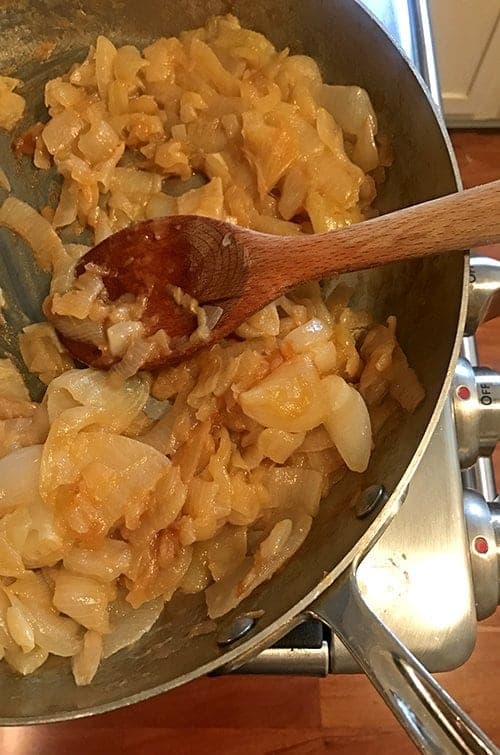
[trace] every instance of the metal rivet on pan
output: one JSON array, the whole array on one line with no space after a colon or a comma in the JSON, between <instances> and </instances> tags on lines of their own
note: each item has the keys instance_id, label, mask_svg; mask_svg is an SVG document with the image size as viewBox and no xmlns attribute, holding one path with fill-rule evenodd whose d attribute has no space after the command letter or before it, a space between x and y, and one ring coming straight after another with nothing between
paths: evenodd
<instances>
[{"instance_id":1,"label":"metal rivet on pan","mask_svg":"<svg viewBox=\"0 0 500 755\"><path fill-rule=\"evenodd\" d=\"M363 518L387 501L388 495L383 485L378 485L374 484L362 491L357 502L355 511L358 518Z\"/></svg>"},{"instance_id":2,"label":"metal rivet on pan","mask_svg":"<svg viewBox=\"0 0 500 755\"><path fill-rule=\"evenodd\" d=\"M241 615L234 619L234 621L227 627L221 628L217 635L216 641L218 645L224 646L229 645L244 637L254 626L256 622L256 617L245 615Z\"/></svg>"}]
</instances>

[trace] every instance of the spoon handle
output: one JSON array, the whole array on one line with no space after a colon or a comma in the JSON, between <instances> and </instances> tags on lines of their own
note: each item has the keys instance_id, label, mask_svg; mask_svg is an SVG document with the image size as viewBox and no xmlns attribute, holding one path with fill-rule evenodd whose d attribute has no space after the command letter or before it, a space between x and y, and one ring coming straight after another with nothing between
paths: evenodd
<instances>
[{"instance_id":1,"label":"spoon handle","mask_svg":"<svg viewBox=\"0 0 500 755\"><path fill-rule=\"evenodd\" d=\"M309 236L284 238L279 257L280 276L294 284L310 279L343 272L368 268L391 262L417 258L455 250L467 250L473 246L494 244L500 241L500 180L491 183L426 202L337 231Z\"/></svg>"}]
</instances>

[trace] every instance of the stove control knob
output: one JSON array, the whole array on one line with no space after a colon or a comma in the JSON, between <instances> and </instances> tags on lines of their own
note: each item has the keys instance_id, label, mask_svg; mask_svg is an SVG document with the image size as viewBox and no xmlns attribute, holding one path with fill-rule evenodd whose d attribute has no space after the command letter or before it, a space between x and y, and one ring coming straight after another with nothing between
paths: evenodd
<instances>
[{"instance_id":1,"label":"stove control knob","mask_svg":"<svg viewBox=\"0 0 500 755\"><path fill-rule=\"evenodd\" d=\"M464 335L473 336L480 324L500 315L500 261L493 258L473 255L470 259L470 279L468 309Z\"/></svg>"},{"instance_id":2,"label":"stove control knob","mask_svg":"<svg viewBox=\"0 0 500 755\"><path fill-rule=\"evenodd\" d=\"M489 456L500 438L500 374L486 367L473 367L465 358L459 358L454 378L452 392L460 463L462 468L470 467L476 462L479 456Z\"/></svg>"},{"instance_id":3,"label":"stove control knob","mask_svg":"<svg viewBox=\"0 0 500 755\"><path fill-rule=\"evenodd\" d=\"M477 491L466 489L464 493L464 506L468 537L472 576L476 606L476 613L479 621L494 613L500 601L500 501L498 497L493 503L487 503Z\"/></svg>"}]
</instances>

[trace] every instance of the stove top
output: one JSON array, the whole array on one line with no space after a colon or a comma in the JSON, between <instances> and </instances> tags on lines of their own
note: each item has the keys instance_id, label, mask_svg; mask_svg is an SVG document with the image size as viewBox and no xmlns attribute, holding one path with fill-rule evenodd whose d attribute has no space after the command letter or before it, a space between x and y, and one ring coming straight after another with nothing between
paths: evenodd
<instances>
[{"instance_id":1,"label":"stove top","mask_svg":"<svg viewBox=\"0 0 500 755\"><path fill-rule=\"evenodd\" d=\"M495 499L494 480L490 458L483 457L461 477L461 462L469 465L482 452L491 451L500 433L500 376L473 371L477 361L473 336L464 340L464 361L457 376L453 403L450 395L434 435L409 487L404 505L384 534L359 566L357 576L360 589L368 605L431 672L454 669L466 661L475 645L477 618L483 618L494 610L498 602L497 542L494 534L500 535L500 516L484 502ZM357 664L338 638L327 635L327 630L318 622L309 621L248 663L239 673L321 674L358 672ZM439 105L439 88L426 0L365 0L364 4L382 23L419 72ZM500 267L492 260L478 259L472 266L469 329L472 334L491 298L500 292ZM486 426L491 449L482 447L478 439ZM464 438L473 426L479 442ZM479 493L464 491L464 486L478 489ZM457 426L459 431L460 447L457 441Z\"/></svg>"}]
</instances>

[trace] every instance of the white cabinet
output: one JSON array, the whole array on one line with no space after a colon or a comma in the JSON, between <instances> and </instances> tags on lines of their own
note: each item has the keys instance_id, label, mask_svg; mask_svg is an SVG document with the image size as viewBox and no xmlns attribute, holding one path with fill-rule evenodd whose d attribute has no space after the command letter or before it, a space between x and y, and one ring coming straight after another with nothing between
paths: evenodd
<instances>
[{"instance_id":1,"label":"white cabinet","mask_svg":"<svg viewBox=\"0 0 500 755\"><path fill-rule=\"evenodd\" d=\"M451 125L479 125L483 121L487 126L500 122L500 0L430 0L429 4L442 92L443 107L447 122Z\"/></svg>"}]
</instances>

